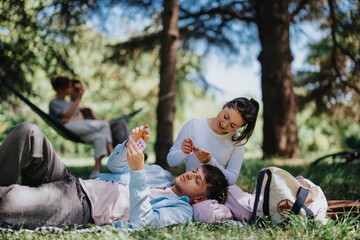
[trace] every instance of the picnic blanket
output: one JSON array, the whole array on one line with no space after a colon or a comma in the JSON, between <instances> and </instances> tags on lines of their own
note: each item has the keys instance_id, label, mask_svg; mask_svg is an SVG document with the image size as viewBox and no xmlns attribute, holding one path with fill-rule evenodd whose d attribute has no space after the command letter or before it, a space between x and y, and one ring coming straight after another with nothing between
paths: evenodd
<instances>
[{"instance_id":1,"label":"picnic blanket","mask_svg":"<svg viewBox=\"0 0 360 240\"><path fill-rule=\"evenodd\" d=\"M1 228L0 226L0 232L11 233L17 235L18 235L24 232L29 233L37 233L45 231L52 233L61 233L68 230L62 228L47 226L42 226L44 227L39 227L33 230L27 229L23 229L17 230L9 228ZM76 232L83 233L88 232L86 233L93 232L100 232L102 231L102 227L100 226L95 226L95 227L79 229L73 230Z\"/></svg>"}]
</instances>

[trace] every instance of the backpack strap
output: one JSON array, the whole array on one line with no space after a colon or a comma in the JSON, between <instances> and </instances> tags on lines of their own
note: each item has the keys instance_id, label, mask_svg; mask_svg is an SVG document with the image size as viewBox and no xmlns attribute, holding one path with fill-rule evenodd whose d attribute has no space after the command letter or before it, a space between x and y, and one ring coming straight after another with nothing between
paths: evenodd
<instances>
[{"instance_id":1,"label":"backpack strap","mask_svg":"<svg viewBox=\"0 0 360 240\"><path fill-rule=\"evenodd\" d=\"M298 215L301 209L304 205L304 203L308 195L309 192L310 191L302 187L300 187L298 191L296 200L291 210L294 214Z\"/></svg>"},{"instance_id":2,"label":"backpack strap","mask_svg":"<svg viewBox=\"0 0 360 240\"><path fill-rule=\"evenodd\" d=\"M309 218L314 218L314 214L311 209L307 208L305 205L302 207L305 211L307 216L311 217Z\"/></svg>"},{"instance_id":3,"label":"backpack strap","mask_svg":"<svg viewBox=\"0 0 360 240\"><path fill-rule=\"evenodd\" d=\"M252 214L250 218L249 223L255 223L257 220L257 211L259 203L261 191L265 174L269 175L268 176L264 191L263 211L265 216L270 217L269 210L269 202L270 186L272 175L271 176L271 171L268 169L262 169L259 173L258 175L256 191L255 200Z\"/></svg>"},{"instance_id":4,"label":"backpack strap","mask_svg":"<svg viewBox=\"0 0 360 240\"><path fill-rule=\"evenodd\" d=\"M298 215L302 207L305 211L307 216L314 216L313 212L310 209L305 206L304 207L304 203L309 193L309 190L305 188L301 187L300 187L298 192L296 200L291 210L294 214Z\"/></svg>"}]
</instances>

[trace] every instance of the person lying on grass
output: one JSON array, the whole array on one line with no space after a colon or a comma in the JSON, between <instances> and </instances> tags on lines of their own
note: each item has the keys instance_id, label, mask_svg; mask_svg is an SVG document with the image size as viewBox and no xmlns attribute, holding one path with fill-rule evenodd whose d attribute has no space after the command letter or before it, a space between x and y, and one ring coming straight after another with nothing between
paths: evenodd
<instances>
[{"instance_id":1,"label":"person lying on grass","mask_svg":"<svg viewBox=\"0 0 360 240\"><path fill-rule=\"evenodd\" d=\"M54 226L61 227L84 226L88 223L93 223L101 225L111 222L117 227L129 227L140 230L146 226L153 227L163 227L171 224L184 223L192 220L193 213L190 204L197 203L209 198L222 202L226 200L228 183L223 173L216 167L205 165L193 171L184 173L174 180L169 172L156 165L144 165L144 155L134 141L127 141L116 146L108 161L108 168L114 173L100 175L99 179L93 180L76 179L69 171L54 150L52 146L39 127L30 123L20 123L12 129L0 147L0 227L20 227L32 229L41 226ZM132 134L142 130L142 126L132 130ZM15 184L21 175L21 185ZM145 143L149 136L145 133L144 139Z\"/></svg>"}]
</instances>

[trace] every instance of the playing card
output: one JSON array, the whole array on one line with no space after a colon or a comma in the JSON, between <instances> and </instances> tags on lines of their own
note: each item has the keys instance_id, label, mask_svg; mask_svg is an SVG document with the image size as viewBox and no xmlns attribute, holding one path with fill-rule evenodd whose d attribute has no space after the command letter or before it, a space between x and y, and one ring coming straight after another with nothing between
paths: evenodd
<instances>
[{"instance_id":1,"label":"playing card","mask_svg":"<svg viewBox=\"0 0 360 240\"><path fill-rule=\"evenodd\" d=\"M142 152L146 147L147 146L145 142L141 137L138 141L136 141L137 146L139 147Z\"/></svg>"},{"instance_id":2,"label":"playing card","mask_svg":"<svg viewBox=\"0 0 360 240\"><path fill-rule=\"evenodd\" d=\"M200 151L204 152L208 154L210 154L210 151L206 149L199 147L197 147L197 150Z\"/></svg>"}]
</instances>

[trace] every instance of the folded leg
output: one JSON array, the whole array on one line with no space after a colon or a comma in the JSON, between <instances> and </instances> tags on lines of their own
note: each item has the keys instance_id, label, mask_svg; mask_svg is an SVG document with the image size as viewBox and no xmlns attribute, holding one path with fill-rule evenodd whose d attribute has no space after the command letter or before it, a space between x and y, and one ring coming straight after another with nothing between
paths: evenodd
<instances>
[{"instance_id":1,"label":"folded leg","mask_svg":"<svg viewBox=\"0 0 360 240\"><path fill-rule=\"evenodd\" d=\"M40 128L33 124L24 122L26 123L21 123L12 128L0 147L0 186L8 186L17 182L18 177L21 176L22 184L30 186L36 186L43 183L52 182L67 178L71 175L60 158L56 153L51 144L40 129Z\"/></svg>"}]
</instances>

